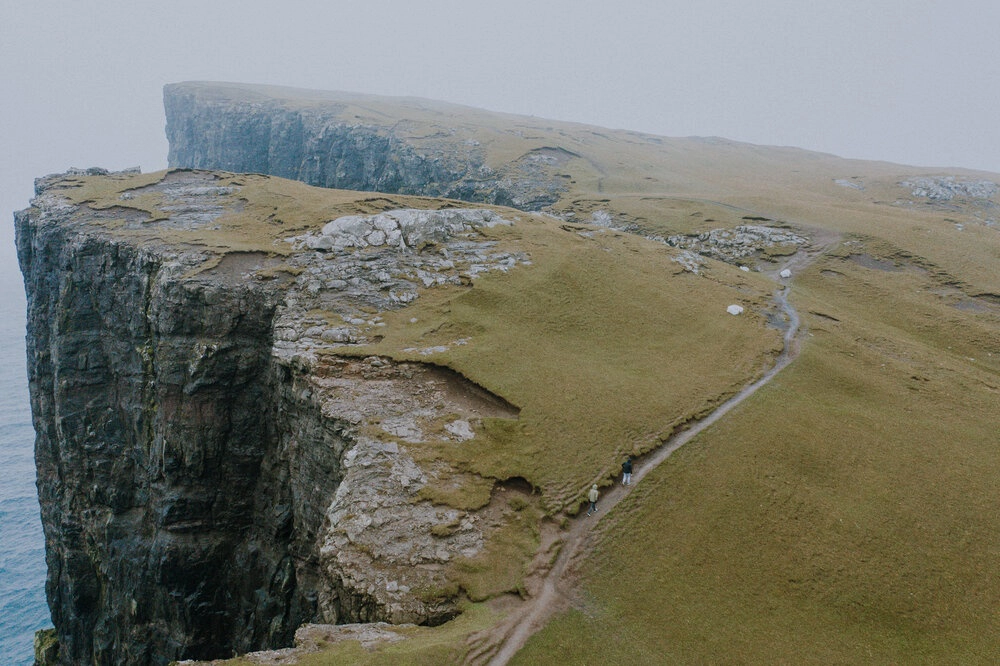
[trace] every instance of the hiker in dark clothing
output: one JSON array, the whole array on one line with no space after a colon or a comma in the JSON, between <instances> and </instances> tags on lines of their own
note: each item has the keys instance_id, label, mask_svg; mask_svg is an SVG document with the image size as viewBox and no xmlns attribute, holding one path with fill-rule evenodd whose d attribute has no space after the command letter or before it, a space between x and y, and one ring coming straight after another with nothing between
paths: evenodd
<instances>
[{"instance_id":1,"label":"hiker in dark clothing","mask_svg":"<svg viewBox=\"0 0 1000 666\"><path fill-rule=\"evenodd\" d=\"M633 467L632 459L629 455L622 465L623 475L623 485L630 485Z\"/></svg>"}]
</instances>

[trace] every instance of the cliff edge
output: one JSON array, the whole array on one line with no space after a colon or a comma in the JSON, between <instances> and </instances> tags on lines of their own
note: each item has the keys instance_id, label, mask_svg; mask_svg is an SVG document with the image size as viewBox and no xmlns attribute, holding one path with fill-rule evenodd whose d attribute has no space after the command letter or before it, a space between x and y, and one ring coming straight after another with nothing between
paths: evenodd
<instances>
[{"instance_id":1,"label":"cliff edge","mask_svg":"<svg viewBox=\"0 0 1000 666\"><path fill-rule=\"evenodd\" d=\"M270 174L330 188L443 197L536 210L555 202L567 186L557 167L575 156L570 152L541 147L503 164L494 164L483 145L484 133L495 134L485 112L446 103L400 99L392 102L406 113L395 121L379 110L384 98L348 93L326 93L276 87L191 82L164 86L166 132L169 142L168 164L173 167L205 168Z\"/></svg>"},{"instance_id":2,"label":"cliff edge","mask_svg":"<svg viewBox=\"0 0 1000 666\"><path fill-rule=\"evenodd\" d=\"M456 508L420 495L431 477L449 474L450 484L462 486L462 472L419 465L405 447L423 441L426 422L438 420L444 441L470 439L483 418L516 419L518 409L443 367L370 356L354 358L323 355L334 347L357 344L378 330L379 314L408 302L426 270L440 283L461 283L472 260L480 273L516 263L517 256L494 256L478 230L509 222L491 210L403 210L378 218L382 243L365 243L348 231L328 229L277 248L226 252L205 243L208 236L226 237L228 220L272 180L184 170L143 176L90 170L39 179L32 207L16 215L18 250L28 296L28 359L39 484L49 573L47 587L62 663L161 663L180 658L211 658L288 643L304 622L386 621L437 624L456 614L457 590L447 568L454 557L472 561L506 518L500 501L488 512L473 512L491 504L492 481L486 482L479 501ZM430 238L443 245L460 240L446 267L405 251ZM244 213L235 236L245 245L253 231ZM355 232L372 218L353 218Z\"/></svg>"},{"instance_id":3,"label":"cliff edge","mask_svg":"<svg viewBox=\"0 0 1000 666\"><path fill-rule=\"evenodd\" d=\"M996 652L990 613L1000 592L978 573L995 569L997 534L981 516L995 514L997 350L997 175L846 160L797 149L755 146L718 139L676 139L487 112L433 102L231 84L184 83L165 88L171 170L153 174L74 171L38 180L32 206L16 215L18 251L28 297L28 360L54 635L39 635L38 651L67 663L154 663L289 646L297 627L306 652L346 638L343 654L385 657L371 642L407 640L420 663L485 661L518 599L535 597L588 488L613 481L626 454L639 461L765 374L791 325L774 292L792 286L805 329L802 359L731 418L699 435L698 449L670 470L647 476L624 512L607 515L584 576L587 606L525 647L529 659L628 661L636 654L616 637L642 631L654 660L672 652L712 662L734 644L762 662L810 651L842 661L976 658ZM678 621L661 621L665 594ZM619 572L630 571L632 587L623 593ZM762 589L781 604L762 608Z\"/></svg>"},{"instance_id":4,"label":"cliff edge","mask_svg":"<svg viewBox=\"0 0 1000 666\"><path fill-rule=\"evenodd\" d=\"M323 189L271 176L182 169L150 174L75 171L38 180L32 206L16 215L18 251L28 296L29 374L48 568L47 591L63 663L162 664L174 659L208 659L290 644L299 625L371 622L436 625L455 617L467 603L523 594L549 565L562 514L574 515L589 484L608 482L624 452L642 454L760 372L781 347L768 278L705 258L690 266L690 251L599 226L571 224L550 216L447 200ZM758 248L738 261L766 261L767 248L808 239L776 229L757 237ZM736 300L747 308L739 319L724 312ZM703 381L686 381L695 368L709 369Z\"/></svg>"}]
</instances>

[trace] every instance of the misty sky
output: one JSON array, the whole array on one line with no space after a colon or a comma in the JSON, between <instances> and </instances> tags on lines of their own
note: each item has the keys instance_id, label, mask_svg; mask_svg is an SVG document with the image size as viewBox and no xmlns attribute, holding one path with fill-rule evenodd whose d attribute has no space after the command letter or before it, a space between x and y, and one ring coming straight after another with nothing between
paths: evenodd
<instances>
[{"instance_id":1,"label":"misty sky","mask_svg":"<svg viewBox=\"0 0 1000 666\"><path fill-rule=\"evenodd\" d=\"M167 155L161 94L164 83L188 80L223 80L432 98L495 110L675 136L714 135L753 143L796 146L851 157L925 166L959 166L1000 172L1000 4L994 0L759 0L550 0L470 0L242 1L0 0L0 216L0 271L13 269L11 211L27 206L34 177L75 167L164 169Z\"/></svg>"}]
</instances>

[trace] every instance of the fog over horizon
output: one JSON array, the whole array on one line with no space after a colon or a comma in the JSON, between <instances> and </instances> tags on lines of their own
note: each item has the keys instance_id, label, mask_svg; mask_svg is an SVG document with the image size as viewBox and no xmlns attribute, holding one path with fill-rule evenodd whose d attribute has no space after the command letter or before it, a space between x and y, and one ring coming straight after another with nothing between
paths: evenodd
<instances>
[{"instance_id":1,"label":"fog over horizon","mask_svg":"<svg viewBox=\"0 0 1000 666\"><path fill-rule=\"evenodd\" d=\"M54 0L10 0L0 10L0 85L5 94L0 110L3 153L0 162L0 212L8 219L0 235L1 264L14 271L12 211L28 206L34 178L74 167L163 169L167 161L162 85L189 80L225 81L434 99L491 110L670 136L715 136L757 144L791 146L854 158L932 167L1000 171L1000 125L995 121L1000 100L1000 4L985 0L801 3L784 0L679 2L556 0L544 3L511 0L482 7L454 0L343 2L229 3L104 1L99 4Z\"/></svg>"}]
</instances>

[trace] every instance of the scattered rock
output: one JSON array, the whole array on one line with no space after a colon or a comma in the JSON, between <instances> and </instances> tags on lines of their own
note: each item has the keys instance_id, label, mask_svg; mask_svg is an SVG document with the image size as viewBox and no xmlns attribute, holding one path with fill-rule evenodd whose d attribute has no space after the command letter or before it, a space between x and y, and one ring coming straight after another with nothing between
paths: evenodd
<instances>
[{"instance_id":1,"label":"scattered rock","mask_svg":"<svg viewBox=\"0 0 1000 666\"><path fill-rule=\"evenodd\" d=\"M381 318L362 313L374 309L381 312L400 308L416 300L421 290L444 285L461 285L489 271L506 271L516 266L530 264L527 254L496 251L496 242L485 239L480 229L513 223L491 210L454 208L441 210L401 209L365 216L357 215L340 217L328 223L319 231L286 239L301 251L286 260L298 272L279 311L277 350L285 357L304 354L311 357L320 346L369 343L383 324ZM347 326L327 328L316 337L315 323L309 322L308 313L314 309L339 314Z\"/></svg>"},{"instance_id":2,"label":"scattered rock","mask_svg":"<svg viewBox=\"0 0 1000 666\"><path fill-rule=\"evenodd\" d=\"M321 333L321 339L328 342L348 343L354 341L354 337L350 329L342 327L337 328L327 329Z\"/></svg>"},{"instance_id":3,"label":"scattered rock","mask_svg":"<svg viewBox=\"0 0 1000 666\"><path fill-rule=\"evenodd\" d=\"M956 197L965 197L975 199L988 199L994 196L1000 188L997 183L991 181L979 180L960 179L953 176L946 177L920 177L901 182L900 185L910 189L912 195L927 198L933 201L949 201Z\"/></svg>"},{"instance_id":4,"label":"scattered rock","mask_svg":"<svg viewBox=\"0 0 1000 666\"><path fill-rule=\"evenodd\" d=\"M456 209L436 210L400 209L367 216L354 215L340 217L326 224L319 233L312 233L290 239L296 246L324 250L348 248L391 247L406 251L419 248L421 244L442 243L456 236L473 232L483 227L512 224L493 211L486 209Z\"/></svg>"},{"instance_id":5,"label":"scattered rock","mask_svg":"<svg viewBox=\"0 0 1000 666\"><path fill-rule=\"evenodd\" d=\"M457 420L445 425L445 430L463 441L469 440L474 438L475 434L469 422L464 420Z\"/></svg>"},{"instance_id":6,"label":"scattered rock","mask_svg":"<svg viewBox=\"0 0 1000 666\"><path fill-rule=\"evenodd\" d=\"M835 183L840 186L854 189L861 191L865 191L865 186L860 182L854 180L846 179L836 179Z\"/></svg>"},{"instance_id":7,"label":"scattered rock","mask_svg":"<svg viewBox=\"0 0 1000 666\"><path fill-rule=\"evenodd\" d=\"M700 270L705 264L704 259L697 254L688 250L684 250L671 260L678 263L687 271L695 274L699 274Z\"/></svg>"},{"instance_id":8,"label":"scattered rock","mask_svg":"<svg viewBox=\"0 0 1000 666\"><path fill-rule=\"evenodd\" d=\"M736 304L732 304L727 307L727 312L732 315L739 315L744 312L744 308L741 306Z\"/></svg>"},{"instance_id":9,"label":"scattered rock","mask_svg":"<svg viewBox=\"0 0 1000 666\"><path fill-rule=\"evenodd\" d=\"M591 218L590 223L596 226L614 228L614 222L611 213L603 210L593 211Z\"/></svg>"},{"instance_id":10,"label":"scattered rock","mask_svg":"<svg viewBox=\"0 0 1000 666\"><path fill-rule=\"evenodd\" d=\"M784 245L803 246L809 243L808 239L785 229L755 225L741 225L731 229L717 229L697 235L676 235L665 239L666 244L730 263L739 263L739 260L757 255L766 249Z\"/></svg>"}]
</instances>

